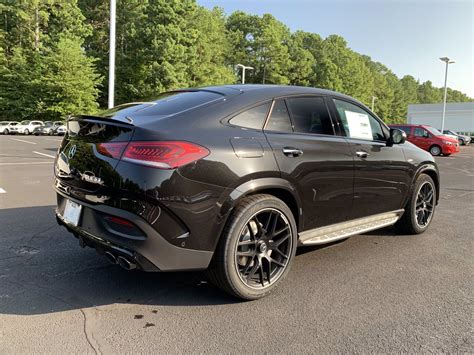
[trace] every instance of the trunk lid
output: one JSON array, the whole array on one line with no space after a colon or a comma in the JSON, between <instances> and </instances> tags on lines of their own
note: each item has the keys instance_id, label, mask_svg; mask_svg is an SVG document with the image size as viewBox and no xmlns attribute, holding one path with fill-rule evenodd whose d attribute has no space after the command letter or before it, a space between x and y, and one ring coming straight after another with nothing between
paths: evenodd
<instances>
[{"instance_id":1,"label":"trunk lid","mask_svg":"<svg viewBox=\"0 0 474 355\"><path fill-rule=\"evenodd\" d=\"M115 169L126 146L132 137L134 126L124 120L116 120L109 118L90 116L76 116L67 122L67 132L60 146L55 166L55 175L62 183L89 191L95 191L102 187L111 187L116 184Z\"/></svg>"}]
</instances>

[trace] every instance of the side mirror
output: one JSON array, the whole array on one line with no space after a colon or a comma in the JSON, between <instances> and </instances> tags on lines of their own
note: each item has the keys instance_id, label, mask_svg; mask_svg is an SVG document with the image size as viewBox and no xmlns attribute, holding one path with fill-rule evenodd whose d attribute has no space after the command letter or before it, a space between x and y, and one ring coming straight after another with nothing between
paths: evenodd
<instances>
[{"instance_id":1,"label":"side mirror","mask_svg":"<svg viewBox=\"0 0 474 355\"><path fill-rule=\"evenodd\" d=\"M402 130L396 128L392 128L391 130L390 128L390 136L388 141L389 145L398 144L402 144L406 141L407 137L406 133Z\"/></svg>"}]
</instances>

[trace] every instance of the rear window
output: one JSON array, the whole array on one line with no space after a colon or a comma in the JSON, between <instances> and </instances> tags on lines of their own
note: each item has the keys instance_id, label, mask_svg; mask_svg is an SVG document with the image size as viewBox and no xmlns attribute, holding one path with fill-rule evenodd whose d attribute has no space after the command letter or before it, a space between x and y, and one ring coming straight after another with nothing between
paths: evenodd
<instances>
[{"instance_id":1,"label":"rear window","mask_svg":"<svg viewBox=\"0 0 474 355\"><path fill-rule=\"evenodd\" d=\"M161 115L170 115L193 108L220 98L224 96L213 92L201 91L189 91L187 92L165 93L157 100L154 103L151 107L146 110L146 114Z\"/></svg>"},{"instance_id":2,"label":"rear window","mask_svg":"<svg viewBox=\"0 0 474 355\"><path fill-rule=\"evenodd\" d=\"M170 115L185 111L223 97L223 95L217 93L205 91L185 91L181 92L164 93L158 96L156 100L145 102L131 103L120 105L105 111L100 115L103 117L123 117L139 113L145 115L163 116Z\"/></svg>"}]
</instances>

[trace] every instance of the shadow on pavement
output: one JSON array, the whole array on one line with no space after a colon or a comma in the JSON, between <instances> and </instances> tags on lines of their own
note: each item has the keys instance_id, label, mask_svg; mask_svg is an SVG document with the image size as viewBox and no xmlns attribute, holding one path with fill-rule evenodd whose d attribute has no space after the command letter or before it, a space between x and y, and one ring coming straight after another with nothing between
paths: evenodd
<instances>
[{"instance_id":1,"label":"shadow on pavement","mask_svg":"<svg viewBox=\"0 0 474 355\"><path fill-rule=\"evenodd\" d=\"M0 210L0 242L0 313L21 315L40 314L118 303L125 303L156 305L202 306L235 303L236 301L208 283L203 272L171 273L146 273L138 271L126 271L117 266L109 264L104 257L100 256L91 248L80 248L76 239L63 228L57 225L54 216L54 206L43 206Z\"/></svg>"}]
</instances>

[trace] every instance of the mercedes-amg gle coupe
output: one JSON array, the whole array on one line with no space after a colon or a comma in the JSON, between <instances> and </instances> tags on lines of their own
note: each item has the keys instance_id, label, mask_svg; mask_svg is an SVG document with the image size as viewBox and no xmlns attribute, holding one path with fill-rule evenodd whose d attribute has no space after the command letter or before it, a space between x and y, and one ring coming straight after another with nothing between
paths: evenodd
<instances>
[{"instance_id":1,"label":"mercedes-amg gle coupe","mask_svg":"<svg viewBox=\"0 0 474 355\"><path fill-rule=\"evenodd\" d=\"M70 119L55 162L55 189L57 193L57 221L78 238L80 245L92 247L122 268L152 271L205 270L214 284L236 297L247 300L263 297L276 287L288 273L298 246L324 244L394 224L405 233L419 234L427 229L433 217L439 194L439 172L433 157L407 141L404 131L389 128L365 106L353 98L327 90L290 86L254 85L231 85L173 91L162 94L154 101L121 105L96 116L77 116Z\"/></svg>"}]
</instances>

